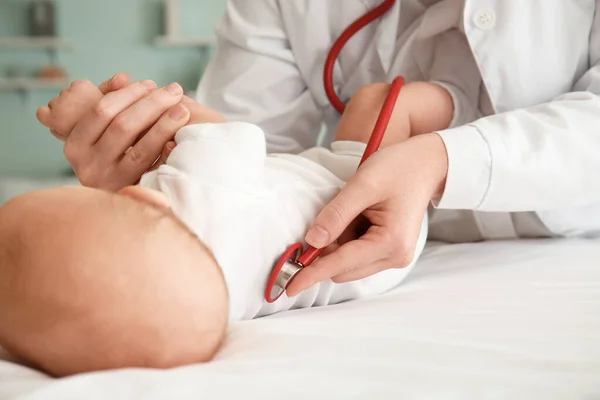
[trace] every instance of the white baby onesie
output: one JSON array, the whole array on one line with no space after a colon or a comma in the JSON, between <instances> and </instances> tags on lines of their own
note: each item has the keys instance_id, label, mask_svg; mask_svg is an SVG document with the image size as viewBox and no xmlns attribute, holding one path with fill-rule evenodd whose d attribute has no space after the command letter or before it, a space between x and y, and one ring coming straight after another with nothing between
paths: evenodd
<instances>
[{"instance_id":1,"label":"white baby onesie","mask_svg":"<svg viewBox=\"0 0 600 400\"><path fill-rule=\"evenodd\" d=\"M359 281L342 284L323 282L293 298L283 296L271 305L263 299L266 283L274 265L288 246L299 241L303 243L304 235L316 216L355 172L365 147L364 143L336 142L332 144L332 151L322 148L311 149L299 155L283 154L266 154L265 135L259 127L248 123L233 122L222 124L202 124L187 126L176 134L177 145L166 164L142 177L141 185L162 192L169 198L174 212L211 251L222 269L230 294L230 321L251 319L291 309L332 304L382 293L396 287L407 275L415 263L406 268L388 270ZM424 220L414 260L418 258L424 246L427 232L427 221Z\"/></svg>"}]
</instances>

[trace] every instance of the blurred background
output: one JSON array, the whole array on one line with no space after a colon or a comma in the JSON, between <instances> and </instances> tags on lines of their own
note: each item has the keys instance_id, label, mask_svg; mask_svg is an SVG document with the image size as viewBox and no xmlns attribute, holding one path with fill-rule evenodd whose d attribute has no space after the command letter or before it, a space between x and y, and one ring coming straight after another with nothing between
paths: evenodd
<instances>
[{"instance_id":1,"label":"blurred background","mask_svg":"<svg viewBox=\"0 0 600 400\"><path fill-rule=\"evenodd\" d=\"M57 95L73 79L86 79L99 83L120 71L128 72L133 79L154 79L160 86L177 80L188 91L194 90L213 51L214 29L225 9L225 0L0 0L0 203L17 192L27 191L32 186L50 185L69 179L70 168L63 155L61 143L49 134L48 130L38 123L35 116L36 109Z\"/></svg>"}]
</instances>

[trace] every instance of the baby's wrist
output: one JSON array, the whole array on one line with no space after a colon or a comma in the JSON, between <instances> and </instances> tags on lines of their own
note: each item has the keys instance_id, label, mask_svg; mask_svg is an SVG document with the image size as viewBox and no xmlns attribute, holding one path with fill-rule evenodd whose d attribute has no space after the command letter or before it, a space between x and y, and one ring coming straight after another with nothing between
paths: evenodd
<instances>
[{"instance_id":1,"label":"baby's wrist","mask_svg":"<svg viewBox=\"0 0 600 400\"><path fill-rule=\"evenodd\" d=\"M190 112L190 119L187 125L192 125L204 123L222 123L227 122L225 118L218 112L208 107L204 106L200 104L194 100L186 96L184 96L180 104L186 107Z\"/></svg>"}]
</instances>

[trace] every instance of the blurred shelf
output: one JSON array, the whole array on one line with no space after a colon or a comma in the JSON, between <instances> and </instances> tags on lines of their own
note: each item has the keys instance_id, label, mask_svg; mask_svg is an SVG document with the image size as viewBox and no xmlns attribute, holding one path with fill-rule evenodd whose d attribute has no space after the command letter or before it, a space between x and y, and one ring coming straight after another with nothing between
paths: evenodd
<instances>
[{"instance_id":1,"label":"blurred shelf","mask_svg":"<svg viewBox=\"0 0 600 400\"><path fill-rule=\"evenodd\" d=\"M154 39L154 44L159 47L208 47L212 46L216 44L216 39L213 37L182 38L172 38L165 36L161 36Z\"/></svg>"},{"instance_id":2,"label":"blurred shelf","mask_svg":"<svg viewBox=\"0 0 600 400\"><path fill-rule=\"evenodd\" d=\"M66 78L54 79L26 78L0 78L0 91L25 91L42 90L61 89L69 85L69 79Z\"/></svg>"},{"instance_id":3,"label":"blurred shelf","mask_svg":"<svg viewBox=\"0 0 600 400\"><path fill-rule=\"evenodd\" d=\"M65 39L57 37L51 37L17 36L13 37L7 36L0 36L0 49L19 49L23 50L42 49L56 50L61 49L66 49L70 47L70 43Z\"/></svg>"}]
</instances>

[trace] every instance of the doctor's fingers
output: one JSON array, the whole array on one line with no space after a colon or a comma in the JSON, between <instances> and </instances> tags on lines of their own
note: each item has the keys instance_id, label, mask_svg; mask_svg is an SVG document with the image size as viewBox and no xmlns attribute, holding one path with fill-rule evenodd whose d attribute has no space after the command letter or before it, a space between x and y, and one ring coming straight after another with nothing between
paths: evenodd
<instances>
[{"instance_id":1,"label":"doctor's fingers","mask_svg":"<svg viewBox=\"0 0 600 400\"><path fill-rule=\"evenodd\" d=\"M327 246L340 237L343 233L363 211L379 202L382 197L380 195L381 188L378 184L379 180L377 175L371 174L365 164L356 174L341 190L339 194L319 213L306 235L305 239L307 243L316 248L322 248Z\"/></svg>"},{"instance_id":2,"label":"doctor's fingers","mask_svg":"<svg viewBox=\"0 0 600 400\"><path fill-rule=\"evenodd\" d=\"M161 166L166 164L168 159L168 158L176 146L176 142L172 141L169 141L165 146L160 156L153 165L148 172L149 172L153 171L157 169Z\"/></svg>"},{"instance_id":3,"label":"doctor's fingers","mask_svg":"<svg viewBox=\"0 0 600 400\"><path fill-rule=\"evenodd\" d=\"M382 244L381 254L386 256L380 262L362 266L353 270L332 277L332 280L337 283L342 283L365 278L382 271L389 269L402 269L408 267L414 260L423 222L422 212L415 213L417 214L410 213L403 216L397 212L394 217L398 221L403 221L399 224L394 224L388 228L380 227L376 227L377 230L386 232L386 233L372 236L371 240L378 241Z\"/></svg>"},{"instance_id":4,"label":"doctor's fingers","mask_svg":"<svg viewBox=\"0 0 600 400\"><path fill-rule=\"evenodd\" d=\"M385 260L385 246L378 242L361 238L361 239L350 242L342 246L332 253L318 259L311 265L303 269L298 274L290 284L286 291L289 297L294 296L318 283L341 275L350 273L360 268L369 267L373 267L380 264Z\"/></svg>"},{"instance_id":5,"label":"doctor's fingers","mask_svg":"<svg viewBox=\"0 0 600 400\"><path fill-rule=\"evenodd\" d=\"M377 262L368 265L364 265L347 272L334 276L331 278L334 283L342 283L354 281L367 278L377 273L390 269L402 269L408 267L413 260L416 246L416 241L407 241L407 246L398 245L391 248L385 249L383 252L390 255L389 256Z\"/></svg>"},{"instance_id":6,"label":"doctor's fingers","mask_svg":"<svg viewBox=\"0 0 600 400\"><path fill-rule=\"evenodd\" d=\"M161 116L159 120L140 139L136 144L127 151L119 163L118 169L124 173L129 174L134 173L138 178L145 172L154 167L158 168L160 165L164 164L175 146L174 137L178 130L187 125L190 118L190 113L189 109L181 104L177 104ZM156 159L160 154L160 159Z\"/></svg>"},{"instance_id":7,"label":"doctor's fingers","mask_svg":"<svg viewBox=\"0 0 600 400\"><path fill-rule=\"evenodd\" d=\"M177 105L161 117L158 122L147 131L135 145L127 149L120 159L113 164L106 166L106 159L101 159L100 154L92 148L89 158L90 163L78 173L78 178L84 186L96 187L111 191L117 191L126 186L138 183L144 173L154 170L165 164L172 151L176 148L176 143L172 141L177 131L187 124L190 114L186 107Z\"/></svg>"},{"instance_id":8,"label":"doctor's fingers","mask_svg":"<svg viewBox=\"0 0 600 400\"><path fill-rule=\"evenodd\" d=\"M69 162L74 163L70 157L75 159L78 154L78 149L91 147L98 141L115 118L149 93L156 89L155 83L149 81L135 83L127 87L106 95L91 108L77 124L70 135L66 144L65 153ZM74 151L67 150L71 147Z\"/></svg>"},{"instance_id":9,"label":"doctor's fingers","mask_svg":"<svg viewBox=\"0 0 600 400\"><path fill-rule=\"evenodd\" d=\"M356 281L367 278L378 273L392 268L393 263L389 260L385 259L352 271L335 276L331 278L332 282L339 284Z\"/></svg>"},{"instance_id":10,"label":"doctor's fingers","mask_svg":"<svg viewBox=\"0 0 600 400\"><path fill-rule=\"evenodd\" d=\"M183 89L179 84L175 83L157 90L154 90L149 93L135 102L113 119L95 145L96 151L112 159L118 159L128 149L141 139L141 135L152 128L166 112L180 102L183 95ZM170 138L161 143L154 155L158 156L163 146ZM145 167L149 168L150 164Z\"/></svg>"}]
</instances>

